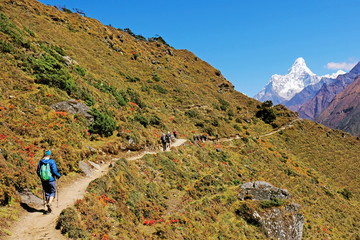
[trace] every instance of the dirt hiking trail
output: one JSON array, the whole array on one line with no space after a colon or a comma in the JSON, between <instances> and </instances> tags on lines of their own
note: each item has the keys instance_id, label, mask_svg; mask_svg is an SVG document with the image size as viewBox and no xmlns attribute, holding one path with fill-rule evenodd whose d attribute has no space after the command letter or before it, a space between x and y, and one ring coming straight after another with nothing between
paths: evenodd
<instances>
[{"instance_id":1,"label":"dirt hiking trail","mask_svg":"<svg viewBox=\"0 0 360 240\"><path fill-rule=\"evenodd\" d=\"M15 222L10 231L12 235L4 238L6 239L19 240L63 240L68 239L60 233L60 231L55 229L57 219L62 210L74 204L76 200L81 199L86 192L86 189L91 181L104 175L108 172L110 163L103 163L98 169L94 168L92 172L92 176L90 177L81 176L74 182L63 187L62 188L60 180L59 197L58 208L56 198L52 204L52 213L45 215L43 213L43 208L37 209L33 209L33 211L25 213L24 215L20 217L18 222ZM140 154L126 159L130 161L139 159L146 154L154 154L158 152L142 152ZM176 139L171 145L171 147L177 147L185 143L188 139ZM120 158L113 158L111 162L117 161Z\"/></svg>"},{"instance_id":2,"label":"dirt hiking trail","mask_svg":"<svg viewBox=\"0 0 360 240\"><path fill-rule=\"evenodd\" d=\"M108 172L110 163L109 162L103 164L98 168L93 169L91 177L81 176L74 182L66 186L62 187L60 181L59 196L59 203L57 208L56 198L52 206L53 210L51 214L45 215L43 213L43 209L35 209L21 216L18 222L14 223L14 225L9 231L13 234L4 239L19 240L19 239L30 240L63 240L68 239L60 233L60 231L55 229L57 219L62 210L74 204L76 200L80 199L83 197L90 182L104 175ZM298 118L276 130L257 137L260 138L265 137L276 133L280 131L293 126L295 122L302 119ZM155 154L163 150L148 152L146 151L132 157L125 158L131 161L142 158L146 154ZM188 139L176 139L171 145L171 147L178 147L185 143ZM225 142L240 138L237 134L236 137L224 138L219 139L219 142ZM120 158L113 158L111 162L117 161ZM169 148L165 151L171 151Z\"/></svg>"}]
</instances>

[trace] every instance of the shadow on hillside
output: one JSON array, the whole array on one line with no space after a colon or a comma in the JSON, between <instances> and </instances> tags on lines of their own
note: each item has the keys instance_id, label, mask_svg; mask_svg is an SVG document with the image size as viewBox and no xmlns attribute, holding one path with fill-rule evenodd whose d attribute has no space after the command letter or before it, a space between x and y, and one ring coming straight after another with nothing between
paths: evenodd
<instances>
[{"instance_id":1,"label":"shadow on hillside","mask_svg":"<svg viewBox=\"0 0 360 240\"><path fill-rule=\"evenodd\" d=\"M47 212L43 209L40 210L32 207L25 203L22 203L20 204L22 208L26 210L26 211L31 213L36 212L40 212L44 213Z\"/></svg>"}]
</instances>

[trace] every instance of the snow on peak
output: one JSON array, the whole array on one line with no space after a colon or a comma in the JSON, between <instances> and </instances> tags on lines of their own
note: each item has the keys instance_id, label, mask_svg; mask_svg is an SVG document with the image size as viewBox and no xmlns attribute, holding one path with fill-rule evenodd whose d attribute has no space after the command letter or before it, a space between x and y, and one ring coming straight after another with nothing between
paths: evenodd
<instances>
[{"instance_id":1,"label":"snow on peak","mask_svg":"<svg viewBox=\"0 0 360 240\"><path fill-rule=\"evenodd\" d=\"M340 75L346 74L346 72L342 70L338 70L336 73L323 75L322 77L327 78L335 79L336 78Z\"/></svg>"},{"instance_id":2,"label":"snow on peak","mask_svg":"<svg viewBox=\"0 0 360 240\"><path fill-rule=\"evenodd\" d=\"M254 98L261 101L272 100L274 104L282 103L291 99L295 95L300 92L306 87L317 83L321 80L322 76L318 76L311 71L306 65L305 61L302 57L298 57L295 61L291 68L288 70L288 74L282 75L274 74L271 78L269 82ZM340 74L344 74L343 70L331 75L327 75L324 77L332 78L336 78Z\"/></svg>"},{"instance_id":3,"label":"snow on peak","mask_svg":"<svg viewBox=\"0 0 360 240\"><path fill-rule=\"evenodd\" d=\"M315 75L307 66L304 59L302 57L298 57L300 58L297 58L292 66L288 71L288 73L293 73L291 72L298 73L304 72L310 75Z\"/></svg>"}]
</instances>

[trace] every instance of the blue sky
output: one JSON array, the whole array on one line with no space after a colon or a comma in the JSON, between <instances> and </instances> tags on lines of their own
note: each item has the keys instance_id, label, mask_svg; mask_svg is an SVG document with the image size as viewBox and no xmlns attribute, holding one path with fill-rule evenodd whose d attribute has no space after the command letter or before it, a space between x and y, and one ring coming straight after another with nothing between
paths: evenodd
<instances>
[{"instance_id":1,"label":"blue sky","mask_svg":"<svg viewBox=\"0 0 360 240\"><path fill-rule=\"evenodd\" d=\"M39 0L44 4L64 6L69 9L77 8L83 10L88 17L96 18L106 25L110 24L117 28L129 28L136 34L140 34L146 37L152 37L157 34L161 36L172 46L177 49L187 49L222 72L225 77L235 85L235 89L251 97L257 93L266 85L273 74L285 74L297 57L303 57L311 70L318 75L336 72L338 68L348 71L349 64L353 64L360 60L360 49L359 45L360 33L360 0L354 0L238 0L184 0L180 1L168 0L147 1L143 0L132 1L128 0L121 1L67 0Z\"/></svg>"}]
</instances>

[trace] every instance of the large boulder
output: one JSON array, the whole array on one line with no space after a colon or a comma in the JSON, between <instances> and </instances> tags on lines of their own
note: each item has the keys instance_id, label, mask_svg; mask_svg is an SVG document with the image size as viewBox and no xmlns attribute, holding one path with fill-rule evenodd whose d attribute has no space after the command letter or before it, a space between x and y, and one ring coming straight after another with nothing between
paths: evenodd
<instances>
[{"instance_id":1,"label":"large boulder","mask_svg":"<svg viewBox=\"0 0 360 240\"><path fill-rule=\"evenodd\" d=\"M250 182L244 183L241 187L241 191L238 196L240 200L248 200L235 212L250 224L260 227L264 232L267 237L283 240L293 239L294 240L299 240L302 238L304 222L304 217L301 213L301 206L298 204L289 202L289 200L273 207L260 207L260 201L268 202L281 199L290 199L291 196L287 190L274 187L274 186L269 183L262 181L258 181L254 182Z\"/></svg>"},{"instance_id":2,"label":"large boulder","mask_svg":"<svg viewBox=\"0 0 360 240\"><path fill-rule=\"evenodd\" d=\"M72 114L81 114L88 120L89 124L92 124L94 121L94 117L88 112L90 112L90 108L81 102L71 99L72 100L60 102L54 104L49 107L53 108L56 111L64 111L68 112Z\"/></svg>"},{"instance_id":3,"label":"large boulder","mask_svg":"<svg viewBox=\"0 0 360 240\"><path fill-rule=\"evenodd\" d=\"M23 191L19 192L17 192L20 197L21 201L22 204L26 204L27 206L40 207L44 205L44 200L35 195L28 189L24 189ZM27 207L30 208L32 207Z\"/></svg>"},{"instance_id":4,"label":"large boulder","mask_svg":"<svg viewBox=\"0 0 360 240\"><path fill-rule=\"evenodd\" d=\"M291 197L289 193L286 189L283 189L277 188L272 185L271 184L264 181L255 181L254 183L250 182L244 183L241 187L242 191L239 193L238 198L241 200L251 199L254 200L271 200L272 198L283 199L287 199Z\"/></svg>"}]
</instances>

